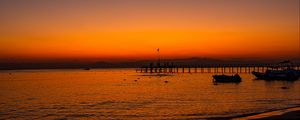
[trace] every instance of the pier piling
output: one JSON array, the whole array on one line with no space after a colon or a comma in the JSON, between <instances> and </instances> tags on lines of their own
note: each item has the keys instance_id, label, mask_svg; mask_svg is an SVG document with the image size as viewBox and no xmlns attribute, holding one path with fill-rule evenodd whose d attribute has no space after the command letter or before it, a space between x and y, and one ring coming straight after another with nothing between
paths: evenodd
<instances>
[{"instance_id":1,"label":"pier piling","mask_svg":"<svg viewBox=\"0 0 300 120\"><path fill-rule=\"evenodd\" d=\"M186 65L180 65L182 66L171 64L172 65L166 64L165 64L162 66L153 66L151 63L150 66L146 66L136 69L136 72L145 73L185 73L185 70L187 70L187 73L220 73L224 74L229 73L251 73L252 71L259 72L264 72L267 70L279 70L279 68L277 67L271 67L273 66L269 64L265 65L215 65L217 66L209 65L192 65L194 66ZM294 65L289 67L292 68L296 70L300 70L300 65ZM180 70L181 68L181 72Z\"/></svg>"}]
</instances>

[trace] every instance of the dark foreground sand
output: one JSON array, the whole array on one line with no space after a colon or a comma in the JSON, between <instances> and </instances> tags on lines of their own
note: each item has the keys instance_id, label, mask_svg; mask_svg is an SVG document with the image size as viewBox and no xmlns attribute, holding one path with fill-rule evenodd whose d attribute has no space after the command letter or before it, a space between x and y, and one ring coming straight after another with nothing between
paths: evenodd
<instances>
[{"instance_id":1,"label":"dark foreground sand","mask_svg":"<svg viewBox=\"0 0 300 120\"><path fill-rule=\"evenodd\" d=\"M300 107L296 107L292 108L286 109L274 111L258 114L248 116L237 118L233 118L233 120L300 120Z\"/></svg>"},{"instance_id":2,"label":"dark foreground sand","mask_svg":"<svg viewBox=\"0 0 300 120\"><path fill-rule=\"evenodd\" d=\"M276 115L268 117L263 118L251 119L249 120L300 120L300 110L296 111L294 111L282 114L283 115Z\"/></svg>"}]
</instances>

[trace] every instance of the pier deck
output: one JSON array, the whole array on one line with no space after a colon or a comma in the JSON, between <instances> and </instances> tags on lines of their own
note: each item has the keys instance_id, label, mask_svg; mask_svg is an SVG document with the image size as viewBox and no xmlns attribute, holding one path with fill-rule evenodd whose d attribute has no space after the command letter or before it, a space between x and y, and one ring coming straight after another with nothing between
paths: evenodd
<instances>
[{"instance_id":1,"label":"pier deck","mask_svg":"<svg viewBox=\"0 0 300 120\"><path fill-rule=\"evenodd\" d=\"M275 70L282 69L279 67L275 67L272 65L180 65L176 66L147 66L141 67L136 69L136 72L145 73L251 73L252 71L259 72L264 72L268 69ZM300 65L292 65L294 66L291 66L289 67L297 70L300 70Z\"/></svg>"}]
</instances>

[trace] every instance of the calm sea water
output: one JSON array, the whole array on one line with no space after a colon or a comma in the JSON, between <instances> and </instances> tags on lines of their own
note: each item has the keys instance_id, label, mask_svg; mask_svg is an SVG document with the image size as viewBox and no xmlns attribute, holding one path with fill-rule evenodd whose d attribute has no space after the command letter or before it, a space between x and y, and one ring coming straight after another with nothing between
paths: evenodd
<instances>
[{"instance_id":1,"label":"calm sea water","mask_svg":"<svg viewBox=\"0 0 300 120\"><path fill-rule=\"evenodd\" d=\"M84 118L93 119L178 119L201 118L224 117L241 115L291 107L300 105L300 81L289 82L285 81L274 81L252 80L255 78L250 74L240 74L244 80L240 84L226 83L214 85L212 82L212 74L203 74L199 73L189 74L173 74L173 76L165 76L161 77L155 76L140 76L142 73L135 73L135 69L94 69L89 71L81 70L36 70L0 71L0 119L80 119ZM283 89L280 87L286 87L289 89Z\"/></svg>"}]
</instances>

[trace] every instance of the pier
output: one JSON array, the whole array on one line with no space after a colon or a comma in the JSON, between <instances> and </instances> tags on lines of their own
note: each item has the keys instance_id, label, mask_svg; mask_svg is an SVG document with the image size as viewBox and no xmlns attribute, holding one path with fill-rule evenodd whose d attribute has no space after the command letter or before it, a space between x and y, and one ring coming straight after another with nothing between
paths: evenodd
<instances>
[{"instance_id":1,"label":"pier","mask_svg":"<svg viewBox=\"0 0 300 120\"><path fill-rule=\"evenodd\" d=\"M225 74L226 73L251 73L252 71L259 72L264 72L268 69L273 70L278 70L282 68L282 66L280 67L273 67L277 65L259 65L255 64L251 65L170 65L166 64L161 66L153 66L151 63L150 66L144 66L136 69L136 72L143 73L221 73ZM292 68L296 70L300 70L300 65L293 65L287 67Z\"/></svg>"}]
</instances>

